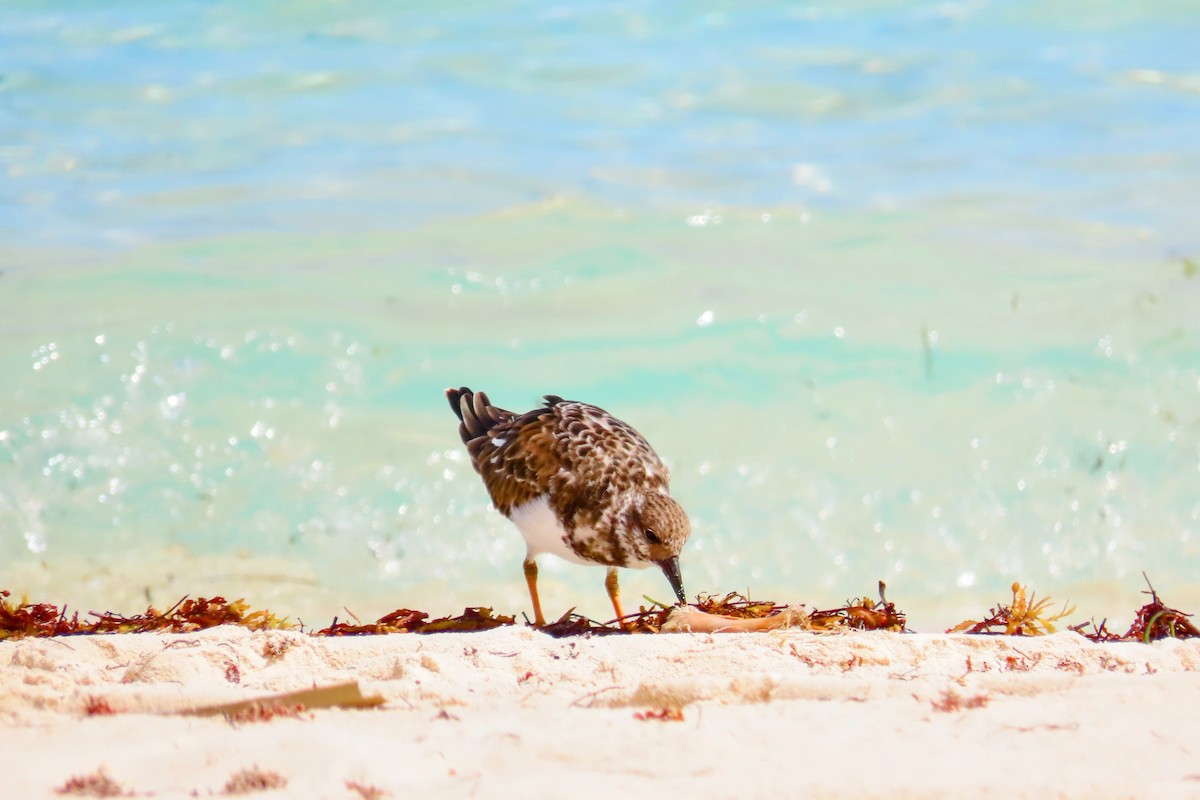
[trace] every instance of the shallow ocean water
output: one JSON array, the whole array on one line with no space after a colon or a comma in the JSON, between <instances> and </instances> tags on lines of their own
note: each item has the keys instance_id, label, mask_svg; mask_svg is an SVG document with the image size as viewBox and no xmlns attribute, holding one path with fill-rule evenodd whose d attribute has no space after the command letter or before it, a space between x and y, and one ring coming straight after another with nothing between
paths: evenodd
<instances>
[{"instance_id":1,"label":"shallow ocean water","mask_svg":"<svg viewBox=\"0 0 1200 800\"><path fill-rule=\"evenodd\" d=\"M1193 600L1200 543L1200 247L1194 188L1200 175L1200 76L1188 55L1200 18L1188 4L838 4L722 6L453 5L431 12L317 3L78 7L25 2L0 10L0 131L0 587L86 608L133 609L215 591L322 623L345 608L367 619L403 605L452 614L466 604L525 609L521 537L493 511L462 450L442 389L467 384L520 411L550 392L601 405L644 432L673 470L673 491L692 515L695 533L683 560L688 593L731 591L834 607L883 581L920 631L945 627L1004 598L1014 580L1122 625L1139 603L1143 569L1168 601ZM546 610L607 614L602 573L543 559ZM670 595L660 574L624 574L627 597Z\"/></svg>"}]
</instances>

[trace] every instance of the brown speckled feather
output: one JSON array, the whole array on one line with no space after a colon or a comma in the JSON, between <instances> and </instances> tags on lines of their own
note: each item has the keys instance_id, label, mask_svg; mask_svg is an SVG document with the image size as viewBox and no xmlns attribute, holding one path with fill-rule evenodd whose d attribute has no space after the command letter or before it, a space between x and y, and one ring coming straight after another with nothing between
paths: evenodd
<instances>
[{"instance_id":1,"label":"brown speckled feather","mask_svg":"<svg viewBox=\"0 0 1200 800\"><path fill-rule=\"evenodd\" d=\"M594 525L599 520L592 510L602 507L604 496L634 486L666 493L670 483L667 469L648 442L632 427L594 406L547 395L545 406L519 415L491 406L483 392L471 392L464 388L447 394L463 424L459 428L475 469L479 472L497 509L507 516L520 505L546 494L559 517L573 526Z\"/></svg>"}]
</instances>

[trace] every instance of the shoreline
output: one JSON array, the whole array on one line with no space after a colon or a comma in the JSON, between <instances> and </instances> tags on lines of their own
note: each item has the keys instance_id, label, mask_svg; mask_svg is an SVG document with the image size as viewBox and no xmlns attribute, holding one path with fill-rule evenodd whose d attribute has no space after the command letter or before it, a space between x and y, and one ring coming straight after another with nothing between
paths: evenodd
<instances>
[{"instance_id":1,"label":"shoreline","mask_svg":"<svg viewBox=\"0 0 1200 800\"><path fill-rule=\"evenodd\" d=\"M72 779L102 774L137 796L168 797L220 794L238 771L257 767L286 781L270 797L402 797L411 792L480 797L550 796L609 797L628 790L683 791L692 797L799 795L814 797L1003 796L1184 797L1200 796L1200 722L1183 698L1200 689L1200 639L1096 644L1073 632L1034 637L850 632L696 633L555 639L520 625L479 632L338 637L222 626L193 633L148 633L18 639L0 642L0 712L9 742L0 755L5 787L15 797L52 797ZM318 709L248 720L178 716L175 712L350 681L385 701L377 710Z\"/></svg>"}]
</instances>

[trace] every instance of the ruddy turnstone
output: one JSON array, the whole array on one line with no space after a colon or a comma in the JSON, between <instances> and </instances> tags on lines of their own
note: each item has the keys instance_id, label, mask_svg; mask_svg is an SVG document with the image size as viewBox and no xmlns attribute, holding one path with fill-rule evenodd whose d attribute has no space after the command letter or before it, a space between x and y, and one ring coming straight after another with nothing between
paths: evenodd
<instances>
[{"instance_id":1,"label":"ruddy turnstone","mask_svg":"<svg viewBox=\"0 0 1200 800\"><path fill-rule=\"evenodd\" d=\"M619 621L624 617L619 600L617 567L644 568L655 564L664 572L680 603L685 602L678 556L690 534L690 523L682 507L668 495L668 471L648 442L632 427L595 406L547 395L544 406L519 414L493 406L485 393L463 388L445 390L448 401L460 420L460 434L496 508L516 525L528 544L524 568L537 626L545 624L538 593L536 555L550 553L575 563L607 566L605 586Z\"/></svg>"}]
</instances>

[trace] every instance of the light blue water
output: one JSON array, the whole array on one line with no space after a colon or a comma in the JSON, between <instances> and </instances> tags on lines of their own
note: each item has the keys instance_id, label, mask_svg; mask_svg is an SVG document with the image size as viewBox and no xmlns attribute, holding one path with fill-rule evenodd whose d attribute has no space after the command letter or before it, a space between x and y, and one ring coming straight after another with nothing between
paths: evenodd
<instances>
[{"instance_id":1,"label":"light blue water","mask_svg":"<svg viewBox=\"0 0 1200 800\"><path fill-rule=\"evenodd\" d=\"M524 609L520 537L494 513L463 455L441 389L466 383L519 410L550 392L599 403L644 431L667 461L697 531L683 564L689 591L747 591L832 606L885 580L922 630L952 623L1000 598L1014 579L1079 603L1082 616L1129 616L1145 568L1168 599L1195 595L1200 519L1200 238L1195 187L1200 179L1200 10L1188 3L691 4L444 4L433 10L325 3L51 4L14 1L0 11L0 586L90 606L129 607L215 590L316 619L348 607L367 617L404 605L448 612L468 603ZM601 571L543 564L547 608L605 613ZM628 576L627 594L668 595L660 575Z\"/></svg>"}]
</instances>

